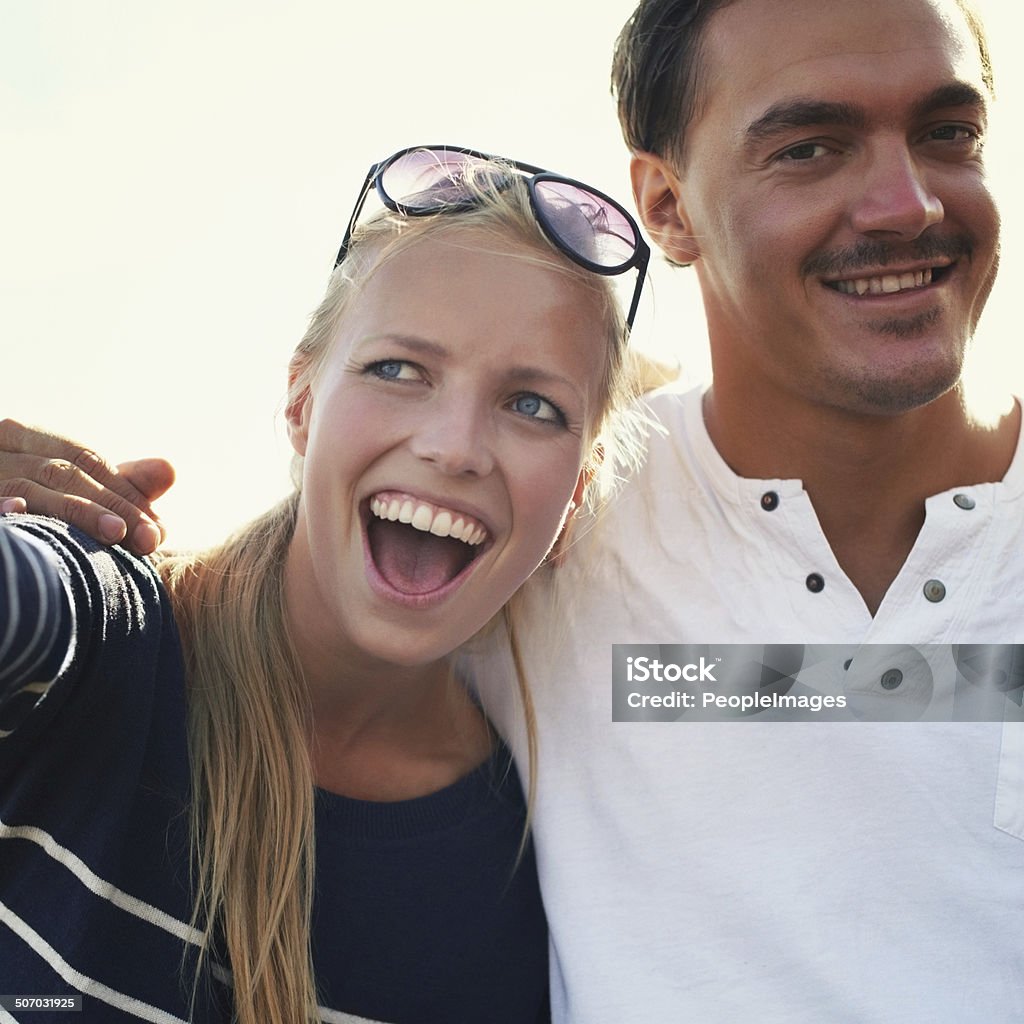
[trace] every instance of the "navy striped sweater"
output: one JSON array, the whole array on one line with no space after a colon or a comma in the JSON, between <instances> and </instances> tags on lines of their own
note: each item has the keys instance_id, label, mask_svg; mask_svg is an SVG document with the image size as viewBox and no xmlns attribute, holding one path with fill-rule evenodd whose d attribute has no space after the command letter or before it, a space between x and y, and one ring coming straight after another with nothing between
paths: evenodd
<instances>
[{"instance_id":1,"label":"navy striped sweater","mask_svg":"<svg viewBox=\"0 0 1024 1024\"><path fill-rule=\"evenodd\" d=\"M191 925L187 806L189 794L183 667L178 637L166 595L149 564L120 550L103 548L60 522L29 516L0 517L0 995L84 995L81 1016L0 1009L0 1021L223 1022L231 1020L229 964L215 964L192 1005L193 970L200 937ZM317 865L312 946L324 1022L532 1022L547 1019L546 932L531 852L513 873L523 817L522 794L505 750L445 791L414 800L379 805L317 791Z\"/></svg>"}]
</instances>

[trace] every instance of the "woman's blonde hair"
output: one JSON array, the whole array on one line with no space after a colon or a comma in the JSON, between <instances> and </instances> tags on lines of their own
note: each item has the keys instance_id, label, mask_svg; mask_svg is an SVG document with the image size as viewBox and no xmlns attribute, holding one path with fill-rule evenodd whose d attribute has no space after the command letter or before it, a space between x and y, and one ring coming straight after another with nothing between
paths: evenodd
<instances>
[{"instance_id":1,"label":"woman's blonde hair","mask_svg":"<svg viewBox=\"0 0 1024 1024\"><path fill-rule=\"evenodd\" d=\"M206 935L199 971L222 955L230 967L238 1024L291 1024L319 1020L310 948L310 925L313 896L315 782L308 753L311 735L308 699L297 656L289 638L283 593L283 566L297 517L299 477L296 472L296 492L220 546L199 555L168 556L159 563L182 634L189 685L189 733L193 788L191 827L196 895L193 924ZM593 432L603 454L588 467L602 490L615 475L622 456L631 454L607 428L616 410L624 409L631 392L626 382L625 325L610 282L580 267L554 248L535 222L524 183L513 175L510 185L497 192L484 181L471 208L417 219L385 213L355 231L347 258L332 274L327 291L291 361L288 404L300 402L318 373L355 296L378 267L422 238L468 226L493 236L501 250L544 264L592 294L605 327L600 401ZM529 691L520 669L518 683L528 740L530 790L527 807L532 806L536 754L535 723ZM511 616L500 616L518 656Z\"/></svg>"}]
</instances>

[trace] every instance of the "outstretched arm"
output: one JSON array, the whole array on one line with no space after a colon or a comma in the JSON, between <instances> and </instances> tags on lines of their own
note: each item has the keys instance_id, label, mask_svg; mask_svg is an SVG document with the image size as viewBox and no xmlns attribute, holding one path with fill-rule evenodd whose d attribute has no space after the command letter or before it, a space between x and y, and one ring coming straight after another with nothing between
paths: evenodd
<instances>
[{"instance_id":1,"label":"outstretched arm","mask_svg":"<svg viewBox=\"0 0 1024 1024\"><path fill-rule=\"evenodd\" d=\"M174 483L174 469L164 459L145 459L121 464L115 469L93 451L69 439L7 419L0 422L0 512L30 512L62 518L104 544L120 543L140 556L154 551L164 536L163 528L150 505Z\"/></svg>"},{"instance_id":2,"label":"outstretched arm","mask_svg":"<svg viewBox=\"0 0 1024 1024\"><path fill-rule=\"evenodd\" d=\"M8 732L11 702L32 706L42 697L57 675L68 653L73 631L74 618L68 594L52 552L33 539L11 530L0 519L0 672L0 738Z\"/></svg>"}]
</instances>

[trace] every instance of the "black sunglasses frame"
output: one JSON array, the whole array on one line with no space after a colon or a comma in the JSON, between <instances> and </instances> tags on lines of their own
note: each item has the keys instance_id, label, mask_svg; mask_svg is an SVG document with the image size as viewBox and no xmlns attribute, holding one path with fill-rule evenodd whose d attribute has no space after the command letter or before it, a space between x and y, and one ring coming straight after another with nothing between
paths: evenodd
<instances>
[{"instance_id":1,"label":"black sunglasses frame","mask_svg":"<svg viewBox=\"0 0 1024 1024\"><path fill-rule=\"evenodd\" d=\"M448 211L455 212L472 207L473 200L443 204L435 208L408 207L388 194L383 185L384 172L393 164L410 153L425 151L456 154L511 167L525 176L532 211L539 225L552 244L574 262L588 270L603 276L618 276L635 267L637 279L626 320L627 330L631 330L638 307L650 257L650 248L641 235L635 219L614 199L590 185L543 169L534 165L465 148L447 145L420 146L406 148L371 166L367 174L348 224L334 264L335 268L342 263L349 249L351 237L368 195L374 187L384 207L404 216L425 216ZM570 186L592 196L620 213L631 227L634 235L634 254L623 263L611 267L595 263L573 249L564 242L536 197L536 184L552 182Z\"/></svg>"}]
</instances>

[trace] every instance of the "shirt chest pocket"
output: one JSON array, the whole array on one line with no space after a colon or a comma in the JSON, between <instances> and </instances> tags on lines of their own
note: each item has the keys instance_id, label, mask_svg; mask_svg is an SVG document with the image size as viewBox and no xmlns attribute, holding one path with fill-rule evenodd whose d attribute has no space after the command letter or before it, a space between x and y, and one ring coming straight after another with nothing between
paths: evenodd
<instances>
[{"instance_id":1,"label":"shirt chest pocket","mask_svg":"<svg viewBox=\"0 0 1024 1024\"><path fill-rule=\"evenodd\" d=\"M1024 722L1013 721L1003 723L996 792L994 825L998 828L1019 839L1024 840Z\"/></svg>"}]
</instances>

